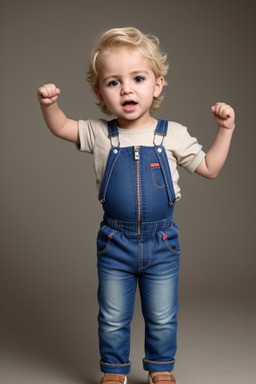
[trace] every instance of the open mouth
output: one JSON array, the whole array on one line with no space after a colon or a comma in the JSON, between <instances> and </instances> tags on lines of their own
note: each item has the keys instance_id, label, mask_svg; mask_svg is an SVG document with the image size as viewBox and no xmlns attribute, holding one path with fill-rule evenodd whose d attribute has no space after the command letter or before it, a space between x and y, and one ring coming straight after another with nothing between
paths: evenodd
<instances>
[{"instance_id":1,"label":"open mouth","mask_svg":"<svg viewBox=\"0 0 256 384\"><path fill-rule=\"evenodd\" d=\"M133 106L138 104L136 102L132 100L127 100L129 101L125 101L122 105L123 106Z\"/></svg>"},{"instance_id":2,"label":"open mouth","mask_svg":"<svg viewBox=\"0 0 256 384\"><path fill-rule=\"evenodd\" d=\"M136 108L137 110L137 104L139 104L132 100L126 100L122 105L124 111L127 111L125 112L130 113L135 112Z\"/></svg>"}]
</instances>

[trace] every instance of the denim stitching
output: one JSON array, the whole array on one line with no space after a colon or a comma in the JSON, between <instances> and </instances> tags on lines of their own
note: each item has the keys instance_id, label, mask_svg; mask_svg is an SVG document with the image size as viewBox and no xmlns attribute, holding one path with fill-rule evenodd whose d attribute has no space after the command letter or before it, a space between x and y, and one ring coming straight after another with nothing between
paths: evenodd
<instances>
[{"instance_id":1,"label":"denim stitching","mask_svg":"<svg viewBox=\"0 0 256 384\"><path fill-rule=\"evenodd\" d=\"M155 187L159 189L161 189L165 187L166 185L165 183L161 186L157 184L156 179L156 174L155 176L156 169L151 169L153 181ZM161 170L159 166L157 169L158 170L161 172Z\"/></svg>"},{"instance_id":2,"label":"denim stitching","mask_svg":"<svg viewBox=\"0 0 256 384\"><path fill-rule=\"evenodd\" d=\"M172 253L179 255L180 254L180 250L178 251L174 250L171 246L169 241L167 237L164 241L167 247L171 252ZM161 230L160 232L164 237L165 235ZM173 229L176 229L174 228L170 227Z\"/></svg>"},{"instance_id":3,"label":"denim stitching","mask_svg":"<svg viewBox=\"0 0 256 384\"><path fill-rule=\"evenodd\" d=\"M178 232L178 230L174 227L173 227L173 223L174 221L172 217L170 218L162 219L162 223L161 220L160 220L148 222L146 223L153 226L153 228L149 231L139 236L145 237L156 233L164 229L169 229L173 228L173 229ZM133 236L137 236L137 234L136 229L133 233L133 231L125 230L124 227L124 221L115 219L107 218L105 218L106 222L106 225L112 228L120 231L124 233L125 234ZM129 224L133 225L136 225L136 222L132 222ZM143 226L143 221L142 224Z\"/></svg>"},{"instance_id":4,"label":"denim stitching","mask_svg":"<svg viewBox=\"0 0 256 384\"><path fill-rule=\"evenodd\" d=\"M106 252L110 246L110 239L108 239L108 241L105 247L105 249L104 247L101 251L97 250L97 254L100 255L106 253Z\"/></svg>"},{"instance_id":5,"label":"denim stitching","mask_svg":"<svg viewBox=\"0 0 256 384\"><path fill-rule=\"evenodd\" d=\"M172 253L178 255L180 254L180 251L176 251L171 247L169 242L167 238L165 241L166 245L171 252Z\"/></svg>"},{"instance_id":6,"label":"denim stitching","mask_svg":"<svg viewBox=\"0 0 256 384\"><path fill-rule=\"evenodd\" d=\"M138 270L144 269L141 267L143 267L142 264L142 248L141 243L142 242L138 241Z\"/></svg>"},{"instance_id":7,"label":"denim stitching","mask_svg":"<svg viewBox=\"0 0 256 384\"><path fill-rule=\"evenodd\" d=\"M97 250L97 253L100 255L106 253L106 252L109 248L111 244L111 239L108 238L108 241L105 247L100 251ZM115 230L111 232L109 236L113 236L117 231ZM103 228L102 226L101 230Z\"/></svg>"},{"instance_id":8,"label":"denim stitching","mask_svg":"<svg viewBox=\"0 0 256 384\"><path fill-rule=\"evenodd\" d=\"M175 361L174 359L170 361L166 362L162 362L152 361L145 358L143 360L146 362L150 363L159 364L168 364L176 362Z\"/></svg>"},{"instance_id":9,"label":"denim stitching","mask_svg":"<svg viewBox=\"0 0 256 384\"><path fill-rule=\"evenodd\" d=\"M152 257L152 239L149 239L148 242L150 242L149 251L149 258L148 262L144 267L143 264L143 254L141 258L141 264L140 262L141 266L138 269L138 271L144 270L144 269L148 268L151 263ZM141 249L143 248L141 247L140 247Z\"/></svg>"},{"instance_id":10,"label":"denim stitching","mask_svg":"<svg viewBox=\"0 0 256 384\"><path fill-rule=\"evenodd\" d=\"M150 243L149 246L149 259L147 264L141 269L145 269L149 267L151 263L152 257L152 239L149 239L148 242Z\"/></svg>"},{"instance_id":11,"label":"denim stitching","mask_svg":"<svg viewBox=\"0 0 256 384\"><path fill-rule=\"evenodd\" d=\"M130 366L131 364L132 363L118 364L114 364L106 363L101 361L100 364L104 365L113 366Z\"/></svg>"},{"instance_id":12,"label":"denim stitching","mask_svg":"<svg viewBox=\"0 0 256 384\"><path fill-rule=\"evenodd\" d=\"M177 232L179 235L179 233L178 229L173 226L170 227L170 228Z\"/></svg>"},{"instance_id":13,"label":"denim stitching","mask_svg":"<svg viewBox=\"0 0 256 384\"><path fill-rule=\"evenodd\" d=\"M164 179L167 180L167 175L166 175L164 167L163 162L159 153L159 151L157 154L159 161L161 165L161 169L162 169L164 175ZM168 192L169 198L169 203L173 202L172 201L171 197L172 199L171 191L169 187L168 183L166 183L166 188Z\"/></svg>"},{"instance_id":14,"label":"denim stitching","mask_svg":"<svg viewBox=\"0 0 256 384\"><path fill-rule=\"evenodd\" d=\"M118 151L118 152L115 157L115 159L114 159L110 169L109 172L106 182L103 192L103 194L102 198L105 199L106 195L106 193L110 179L111 175L112 175L113 169L118 158L120 154L120 147Z\"/></svg>"}]
</instances>

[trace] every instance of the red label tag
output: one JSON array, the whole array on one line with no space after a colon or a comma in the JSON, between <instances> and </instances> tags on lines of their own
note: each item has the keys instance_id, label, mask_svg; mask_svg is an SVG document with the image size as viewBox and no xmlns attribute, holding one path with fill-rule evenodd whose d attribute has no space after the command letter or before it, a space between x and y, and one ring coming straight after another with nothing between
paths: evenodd
<instances>
[{"instance_id":1,"label":"red label tag","mask_svg":"<svg viewBox=\"0 0 256 384\"><path fill-rule=\"evenodd\" d=\"M150 167L154 168L155 167L160 167L159 163L152 163L151 162Z\"/></svg>"}]
</instances>

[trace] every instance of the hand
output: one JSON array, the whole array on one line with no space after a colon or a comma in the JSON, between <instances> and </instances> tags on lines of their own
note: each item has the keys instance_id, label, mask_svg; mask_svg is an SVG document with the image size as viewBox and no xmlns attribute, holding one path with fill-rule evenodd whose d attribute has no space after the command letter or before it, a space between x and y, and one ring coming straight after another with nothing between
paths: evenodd
<instances>
[{"instance_id":1,"label":"hand","mask_svg":"<svg viewBox=\"0 0 256 384\"><path fill-rule=\"evenodd\" d=\"M47 106L51 105L56 102L60 93L60 89L58 88L53 84L46 84L44 85L38 89L38 96L39 102L43 105Z\"/></svg>"},{"instance_id":2,"label":"hand","mask_svg":"<svg viewBox=\"0 0 256 384\"><path fill-rule=\"evenodd\" d=\"M224 103L219 102L215 104L217 105L211 107L211 110L214 115L214 117L219 126L229 129L234 129L235 125L235 114L233 109L231 106Z\"/></svg>"}]
</instances>

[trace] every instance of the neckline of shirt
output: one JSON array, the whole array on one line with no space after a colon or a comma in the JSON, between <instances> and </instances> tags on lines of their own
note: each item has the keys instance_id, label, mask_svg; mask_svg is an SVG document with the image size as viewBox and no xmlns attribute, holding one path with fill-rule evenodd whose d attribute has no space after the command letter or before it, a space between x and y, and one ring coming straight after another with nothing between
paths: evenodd
<instances>
[{"instance_id":1,"label":"neckline of shirt","mask_svg":"<svg viewBox=\"0 0 256 384\"><path fill-rule=\"evenodd\" d=\"M154 130L155 130L157 124L155 124L151 126L143 129L129 129L119 128L118 126L118 130L120 134L141 134L151 132Z\"/></svg>"}]
</instances>

